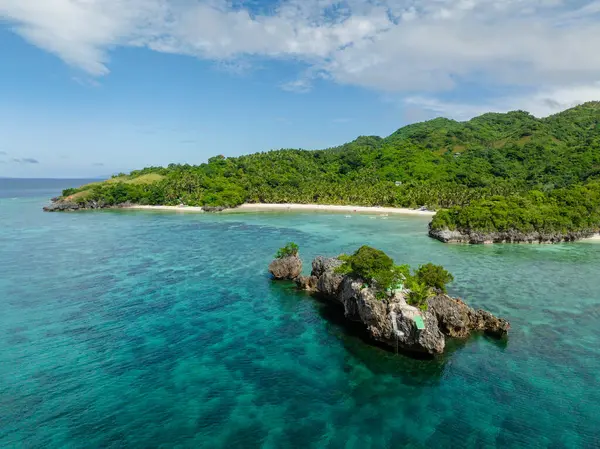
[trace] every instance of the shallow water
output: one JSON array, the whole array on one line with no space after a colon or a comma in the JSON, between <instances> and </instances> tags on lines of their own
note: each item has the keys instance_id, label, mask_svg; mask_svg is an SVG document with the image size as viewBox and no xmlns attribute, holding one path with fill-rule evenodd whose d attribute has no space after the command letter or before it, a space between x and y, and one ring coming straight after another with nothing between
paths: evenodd
<instances>
[{"instance_id":1,"label":"shallow water","mask_svg":"<svg viewBox=\"0 0 600 449\"><path fill-rule=\"evenodd\" d=\"M580 243L551 246L473 246L445 245L425 237L427 218L391 216L387 219L317 213L201 214L137 211L111 211L53 214L40 212L45 198L58 193L59 188L51 185L45 193L15 200L0 198L0 447L137 447L394 448L469 447L600 448L600 244ZM446 266L457 278L449 290L476 307L485 308L512 321L507 344L481 336L448 345L453 351L438 359L424 362L367 345L355 331L344 327L335 311L294 289L290 283L272 283L265 269L276 249L289 240L299 243L308 273L310 260L316 255L349 252L366 243L385 250L399 262L415 265L430 261Z\"/></svg>"}]
</instances>

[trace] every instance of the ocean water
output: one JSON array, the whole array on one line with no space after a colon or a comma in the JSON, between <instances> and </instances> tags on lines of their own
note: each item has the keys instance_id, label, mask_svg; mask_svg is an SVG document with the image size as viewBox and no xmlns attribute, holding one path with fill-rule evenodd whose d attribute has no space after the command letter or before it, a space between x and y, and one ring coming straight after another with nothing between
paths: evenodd
<instances>
[{"instance_id":1,"label":"ocean water","mask_svg":"<svg viewBox=\"0 0 600 449\"><path fill-rule=\"evenodd\" d=\"M600 244L580 243L551 246L447 246L426 237L427 219L416 217L368 217L320 213L194 214L140 211L112 211L45 214L40 210L45 201L73 182L24 184L0 192L0 448L151 448L599 448L600 439ZM299 244L307 273L313 256L349 252L366 243L385 250L398 261L415 265L430 261L444 265L456 276L450 292L511 321L512 329L507 343L476 335L468 341L452 341L448 354L433 360L417 360L368 345L357 329L346 327L336 310L294 289L290 283L272 283L265 269L276 249L291 240Z\"/></svg>"},{"instance_id":2,"label":"ocean water","mask_svg":"<svg viewBox=\"0 0 600 449\"><path fill-rule=\"evenodd\" d=\"M47 201L47 195L58 196L63 189L92 182L97 182L98 179L30 179L8 178L0 178L0 198L16 199L17 198L30 198L37 197Z\"/></svg>"}]
</instances>

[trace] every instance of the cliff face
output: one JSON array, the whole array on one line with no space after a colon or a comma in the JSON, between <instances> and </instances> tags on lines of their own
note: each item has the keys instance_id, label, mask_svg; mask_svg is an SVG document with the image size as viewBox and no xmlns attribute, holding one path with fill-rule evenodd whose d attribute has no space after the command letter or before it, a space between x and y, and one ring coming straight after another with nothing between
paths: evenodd
<instances>
[{"instance_id":1,"label":"cliff face","mask_svg":"<svg viewBox=\"0 0 600 449\"><path fill-rule=\"evenodd\" d=\"M296 279L298 287L318 294L327 300L340 304L343 308L345 317L350 320L363 323L371 338L392 348L433 355L444 352L446 337L456 337L465 338L473 331L482 331L498 337L505 336L509 328L508 322L482 310L474 310L461 301L442 294L429 299L427 310L423 311L406 303L407 292L396 290L393 295L379 300L374 289L366 287L364 281L335 273L335 268L343 263L335 258L317 257L312 264L311 276L302 276Z\"/></svg>"},{"instance_id":2,"label":"cliff face","mask_svg":"<svg viewBox=\"0 0 600 449\"><path fill-rule=\"evenodd\" d=\"M594 231L586 231L563 233L543 233L537 232L525 233L517 231L495 232L486 233L470 230L451 230L447 229L437 230L429 228L429 236L445 243L465 243L474 244L497 243L552 243L571 242L592 236Z\"/></svg>"}]
</instances>

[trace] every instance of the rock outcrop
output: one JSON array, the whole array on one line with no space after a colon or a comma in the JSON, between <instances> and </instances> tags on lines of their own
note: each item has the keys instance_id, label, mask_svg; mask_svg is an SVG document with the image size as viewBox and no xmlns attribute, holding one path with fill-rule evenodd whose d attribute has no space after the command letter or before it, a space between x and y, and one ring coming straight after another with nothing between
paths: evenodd
<instances>
[{"instance_id":1,"label":"rock outcrop","mask_svg":"<svg viewBox=\"0 0 600 449\"><path fill-rule=\"evenodd\" d=\"M90 200L82 202L78 202L67 199L57 198L53 198L50 204L42 208L46 212L63 212L87 210L110 209L118 209L132 207L134 204L129 201L115 205L108 204L103 201Z\"/></svg>"},{"instance_id":2,"label":"rock outcrop","mask_svg":"<svg viewBox=\"0 0 600 449\"><path fill-rule=\"evenodd\" d=\"M481 331L496 337L501 337L507 334L510 327L508 321L498 318L486 311L472 309L459 299L450 297L446 295L438 295L428 300L428 310L432 312L436 316L440 330L446 335L451 337L462 338L468 337L472 331Z\"/></svg>"},{"instance_id":3,"label":"rock outcrop","mask_svg":"<svg viewBox=\"0 0 600 449\"><path fill-rule=\"evenodd\" d=\"M298 276L295 280L296 284L300 290L305 290L311 292L316 291L317 287L318 277L312 276Z\"/></svg>"},{"instance_id":4,"label":"rock outcrop","mask_svg":"<svg viewBox=\"0 0 600 449\"><path fill-rule=\"evenodd\" d=\"M375 289L367 287L364 281L336 273L335 268L341 265L341 261L335 258L318 257L313 261L311 276L299 276L296 280L298 287L317 294L327 301L332 301L343 307L344 316L349 320L362 323L371 338L394 349L433 355L444 352L446 337L466 338L472 331L483 331L497 337L505 336L510 326L508 322L482 310L474 310L460 300L441 293L429 299L427 310L422 310L407 303L408 290L398 290L381 299L377 298Z\"/></svg>"},{"instance_id":5,"label":"rock outcrop","mask_svg":"<svg viewBox=\"0 0 600 449\"><path fill-rule=\"evenodd\" d=\"M344 276L334 273L335 268L340 266L344 263L336 258L327 258L322 256L318 256L313 260L311 274L310 276L300 276L296 279L296 283L300 289L306 290L312 292L320 291L325 294L333 295L337 294L338 288Z\"/></svg>"},{"instance_id":6,"label":"rock outcrop","mask_svg":"<svg viewBox=\"0 0 600 449\"><path fill-rule=\"evenodd\" d=\"M63 200L59 198L54 198L51 203L42 209L46 212L63 212L83 210L102 209L108 207L104 202L100 201L89 201L80 203L73 201L67 200Z\"/></svg>"},{"instance_id":7,"label":"rock outcrop","mask_svg":"<svg viewBox=\"0 0 600 449\"><path fill-rule=\"evenodd\" d=\"M299 277L302 271L302 260L296 255L294 256L290 256L274 259L269 266L269 271L275 279L282 280L293 280Z\"/></svg>"},{"instance_id":8,"label":"rock outcrop","mask_svg":"<svg viewBox=\"0 0 600 449\"><path fill-rule=\"evenodd\" d=\"M342 261L336 258L329 258L321 256L317 256L312 263L312 268L311 275L318 278L327 272L333 271L344 263Z\"/></svg>"},{"instance_id":9,"label":"rock outcrop","mask_svg":"<svg viewBox=\"0 0 600 449\"><path fill-rule=\"evenodd\" d=\"M223 206L203 206L202 209L205 212L212 213L217 212L221 212L228 209L227 207Z\"/></svg>"},{"instance_id":10,"label":"rock outcrop","mask_svg":"<svg viewBox=\"0 0 600 449\"><path fill-rule=\"evenodd\" d=\"M377 299L375 290L364 286L364 282L344 276L340 284L340 288L336 296L331 296L326 292L322 292L319 288L319 293L324 293L324 297L341 303L344 308L344 314L347 319L363 323L370 337L379 342L391 347L410 351L431 354L443 353L445 345L445 338L438 328L435 316L428 312L423 312L416 308L407 304L403 292L396 292L393 296L382 299ZM425 325L423 330L417 328L416 317L421 317ZM321 279L329 274L325 272Z\"/></svg>"},{"instance_id":11,"label":"rock outcrop","mask_svg":"<svg viewBox=\"0 0 600 449\"><path fill-rule=\"evenodd\" d=\"M445 243L463 243L476 244L499 243L552 243L571 242L590 237L594 234L594 230L563 233L545 233L537 232L525 233L514 230L502 232L491 232L487 233L471 230L432 229L430 226L429 231L429 236Z\"/></svg>"},{"instance_id":12,"label":"rock outcrop","mask_svg":"<svg viewBox=\"0 0 600 449\"><path fill-rule=\"evenodd\" d=\"M111 205L101 201L90 200L82 202L78 202L71 200L68 197L64 198L56 197L51 199L51 203L43 208L44 211L49 212L62 212L86 210L105 209L117 209L130 207L135 205L133 203L127 202L115 205ZM228 209L226 206L203 206L201 211L210 213L221 212Z\"/></svg>"}]
</instances>

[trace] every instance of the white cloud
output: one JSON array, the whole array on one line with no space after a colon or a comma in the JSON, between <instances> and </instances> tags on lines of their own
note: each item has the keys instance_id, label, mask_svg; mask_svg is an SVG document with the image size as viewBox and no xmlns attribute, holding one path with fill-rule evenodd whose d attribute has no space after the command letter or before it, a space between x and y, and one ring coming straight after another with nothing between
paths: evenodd
<instances>
[{"instance_id":1,"label":"white cloud","mask_svg":"<svg viewBox=\"0 0 600 449\"><path fill-rule=\"evenodd\" d=\"M298 79L281 84L282 89L290 92L301 93L305 93L309 92L312 88L312 81L307 78L298 78Z\"/></svg>"},{"instance_id":2,"label":"white cloud","mask_svg":"<svg viewBox=\"0 0 600 449\"><path fill-rule=\"evenodd\" d=\"M486 112L494 111L498 111L498 105L482 104L473 104L443 101L433 97L417 96L411 96L402 100L402 103L409 112L408 121L422 121L437 116L441 116L451 118L458 120L465 120Z\"/></svg>"},{"instance_id":3,"label":"white cloud","mask_svg":"<svg viewBox=\"0 0 600 449\"><path fill-rule=\"evenodd\" d=\"M600 101L600 83L596 83L585 85L576 85L567 87L555 88L551 90L544 90L532 95L526 96L519 99L515 102L519 109L526 110L537 116L547 116L588 101Z\"/></svg>"},{"instance_id":4,"label":"white cloud","mask_svg":"<svg viewBox=\"0 0 600 449\"><path fill-rule=\"evenodd\" d=\"M403 105L413 109L415 113L425 117L438 116L450 117L459 120L466 120L486 112L505 112L513 110L525 110L538 117L545 117L588 101L600 101L600 82L587 85L578 85L544 90L528 95L521 95L498 98L482 103L465 103L446 101L442 101L433 97L421 96L410 96L402 100Z\"/></svg>"},{"instance_id":5,"label":"white cloud","mask_svg":"<svg viewBox=\"0 0 600 449\"><path fill-rule=\"evenodd\" d=\"M238 67L254 56L301 61L311 72L336 82L409 95L451 90L466 83L519 87L531 90L531 107L548 110L540 96L552 93L551 101L567 104L566 96L595 95L600 69L600 1L540 0L285 0L267 14L232 7L229 0L0 0L0 16L13 26L15 31L33 44L57 55L67 63L97 77L109 74L109 50L121 46L140 46L163 52L182 54L213 60L224 66ZM299 79L281 85L289 90L304 91L310 89L310 78L301 74ZM463 106L467 115L469 106Z\"/></svg>"},{"instance_id":6,"label":"white cloud","mask_svg":"<svg viewBox=\"0 0 600 449\"><path fill-rule=\"evenodd\" d=\"M17 32L31 43L57 55L70 65L76 66L93 75L103 75L108 73L106 50L112 47L123 44L139 32L143 34L150 29L145 26L152 26L152 13L160 3L151 0L147 1L137 0L132 1L122 0L0 0L0 16L13 23ZM161 22L154 25L162 26Z\"/></svg>"}]
</instances>

